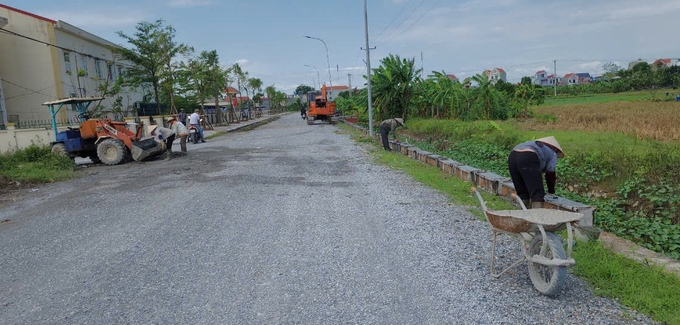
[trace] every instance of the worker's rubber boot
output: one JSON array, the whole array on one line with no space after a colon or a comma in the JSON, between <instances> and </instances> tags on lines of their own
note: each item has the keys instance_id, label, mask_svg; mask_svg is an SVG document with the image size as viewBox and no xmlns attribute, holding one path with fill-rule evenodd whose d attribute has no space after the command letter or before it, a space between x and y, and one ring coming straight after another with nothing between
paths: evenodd
<instances>
[{"instance_id":1,"label":"worker's rubber boot","mask_svg":"<svg viewBox=\"0 0 680 325\"><path fill-rule=\"evenodd\" d=\"M526 208L529 209L531 208L530 201L529 199L523 199L521 200Z\"/></svg>"},{"instance_id":2,"label":"worker's rubber boot","mask_svg":"<svg viewBox=\"0 0 680 325\"><path fill-rule=\"evenodd\" d=\"M164 160L171 160L172 158L172 153L170 151L166 151Z\"/></svg>"},{"instance_id":3,"label":"worker's rubber boot","mask_svg":"<svg viewBox=\"0 0 680 325\"><path fill-rule=\"evenodd\" d=\"M531 207L532 209L543 208L544 206L544 202L533 202L531 203Z\"/></svg>"}]
</instances>

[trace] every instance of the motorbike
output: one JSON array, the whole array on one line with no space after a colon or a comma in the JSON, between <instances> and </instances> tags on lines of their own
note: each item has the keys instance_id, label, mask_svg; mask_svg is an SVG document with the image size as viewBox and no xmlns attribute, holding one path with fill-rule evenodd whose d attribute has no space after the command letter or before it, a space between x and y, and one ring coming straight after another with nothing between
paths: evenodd
<instances>
[{"instance_id":1,"label":"motorbike","mask_svg":"<svg viewBox=\"0 0 680 325\"><path fill-rule=\"evenodd\" d=\"M190 141L195 144L196 144L201 140L200 135L200 133L197 127L193 124L189 126L189 141ZM202 122L202 119L200 119L199 124L201 120Z\"/></svg>"}]
</instances>

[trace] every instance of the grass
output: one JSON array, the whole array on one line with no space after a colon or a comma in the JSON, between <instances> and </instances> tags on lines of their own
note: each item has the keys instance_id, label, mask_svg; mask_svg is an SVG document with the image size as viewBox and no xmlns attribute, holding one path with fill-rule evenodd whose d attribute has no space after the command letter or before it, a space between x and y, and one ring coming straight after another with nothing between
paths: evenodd
<instances>
[{"instance_id":1,"label":"grass","mask_svg":"<svg viewBox=\"0 0 680 325\"><path fill-rule=\"evenodd\" d=\"M576 104L585 104L602 103L622 101L635 101L656 99L657 100L663 100L667 91L670 94L673 100L678 93L678 90L668 89L661 89L655 92L645 91L633 91L614 94L610 93L600 94L587 94L572 96L565 95L551 96L547 96L544 105L547 106L565 105Z\"/></svg>"},{"instance_id":2,"label":"grass","mask_svg":"<svg viewBox=\"0 0 680 325\"><path fill-rule=\"evenodd\" d=\"M573 104L554 106L542 106L534 109L538 118L527 121L522 127L530 130L543 131L559 130L564 131L581 131L589 133L610 133L624 135L633 139L639 139L665 141L680 141L680 103L671 102L636 101L638 102L613 102L593 104Z\"/></svg>"},{"instance_id":3,"label":"grass","mask_svg":"<svg viewBox=\"0 0 680 325\"><path fill-rule=\"evenodd\" d=\"M680 278L663 270L659 267L640 264L632 260L611 252L604 248L600 242L589 242L587 243L580 243L574 247L573 256L577 262L573 269L574 274L584 278L592 285L595 294L616 299L622 304L647 315L658 321L668 324L680 324L680 300L678 296L680 289Z\"/></svg>"},{"instance_id":4,"label":"grass","mask_svg":"<svg viewBox=\"0 0 680 325\"><path fill-rule=\"evenodd\" d=\"M73 160L67 157L53 155L49 147L43 146L31 145L28 148L14 152L0 155L0 177L19 183L47 183L59 181L71 178L75 176L74 168L75 164Z\"/></svg>"},{"instance_id":5,"label":"grass","mask_svg":"<svg viewBox=\"0 0 680 325\"><path fill-rule=\"evenodd\" d=\"M654 266L640 264L635 261L609 251L598 242L579 243L574 248L573 257L577 262L573 269L574 274L583 278L591 284L595 294L612 298L626 306L666 324L680 324L680 301L677 294L680 290L680 278ZM461 206L483 220L483 214L476 199L470 191L470 184L446 174L434 167L409 158L400 153L386 152L380 149L380 143L350 126L343 124L339 127L349 133L356 142L370 144L369 151L377 162L411 175L414 179L447 195L453 203ZM497 196L480 191L490 209L514 209L509 203Z\"/></svg>"},{"instance_id":6,"label":"grass","mask_svg":"<svg viewBox=\"0 0 680 325\"><path fill-rule=\"evenodd\" d=\"M418 181L447 195L452 202L463 207L481 219L483 219L483 213L477 199L471 191L471 184L460 180L453 176L445 174L438 168L428 165L422 163L409 158L400 153L383 151L379 148L377 141L349 126L341 123L339 127L350 133L352 137L356 142L363 143L368 143L372 145L370 151L376 162L404 172L408 174ZM486 202L487 206L491 209L501 210L514 208L511 204L497 196L481 191L482 196Z\"/></svg>"}]
</instances>

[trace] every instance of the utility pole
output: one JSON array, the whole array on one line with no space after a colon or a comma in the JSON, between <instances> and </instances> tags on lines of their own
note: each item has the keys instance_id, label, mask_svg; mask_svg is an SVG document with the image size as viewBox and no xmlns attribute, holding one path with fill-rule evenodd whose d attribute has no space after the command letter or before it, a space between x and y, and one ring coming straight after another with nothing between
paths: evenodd
<instances>
[{"instance_id":1,"label":"utility pole","mask_svg":"<svg viewBox=\"0 0 680 325\"><path fill-rule=\"evenodd\" d=\"M369 134L372 138L374 136L373 127L372 101L371 84L371 78L370 55L369 38L368 27L367 4L367 0L364 0L364 9L365 27L366 55L367 77L367 84L368 106L369 128Z\"/></svg>"},{"instance_id":2,"label":"utility pole","mask_svg":"<svg viewBox=\"0 0 680 325\"><path fill-rule=\"evenodd\" d=\"M349 91L350 98L352 95L353 90L352 87L352 74L350 73L348 73L348 81L350 93Z\"/></svg>"},{"instance_id":3,"label":"utility pole","mask_svg":"<svg viewBox=\"0 0 680 325\"><path fill-rule=\"evenodd\" d=\"M558 80L556 66L556 60L554 60L554 76L553 80L554 84L554 95L556 98L557 94L557 84Z\"/></svg>"},{"instance_id":4,"label":"utility pole","mask_svg":"<svg viewBox=\"0 0 680 325\"><path fill-rule=\"evenodd\" d=\"M423 52L421 50L421 79L423 78L424 68Z\"/></svg>"}]
</instances>

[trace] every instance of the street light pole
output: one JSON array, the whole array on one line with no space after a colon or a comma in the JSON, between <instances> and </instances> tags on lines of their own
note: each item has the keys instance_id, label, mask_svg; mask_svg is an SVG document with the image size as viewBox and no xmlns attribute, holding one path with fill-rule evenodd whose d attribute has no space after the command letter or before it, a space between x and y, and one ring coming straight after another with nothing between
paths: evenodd
<instances>
[{"instance_id":1,"label":"street light pole","mask_svg":"<svg viewBox=\"0 0 680 325\"><path fill-rule=\"evenodd\" d=\"M304 36L304 37L321 41L324 45L326 50L327 62L329 78L329 83L331 91L332 89L332 80L330 66L329 54L327 44L322 39L305 35Z\"/></svg>"},{"instance_id":2,"label":"street light pole","mask_svg":"<svg viewBox=\"0 0 680 325\"><path fill-rule=\"evenodd\" d=\"M319 69L313 66L307 64L303 64L308 67L313 68L317 71L317 80L319 87L319 91L321 87L320 81L320 78Z\"/></svg>"}]
</instances>

